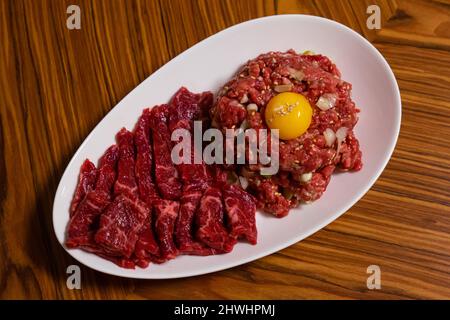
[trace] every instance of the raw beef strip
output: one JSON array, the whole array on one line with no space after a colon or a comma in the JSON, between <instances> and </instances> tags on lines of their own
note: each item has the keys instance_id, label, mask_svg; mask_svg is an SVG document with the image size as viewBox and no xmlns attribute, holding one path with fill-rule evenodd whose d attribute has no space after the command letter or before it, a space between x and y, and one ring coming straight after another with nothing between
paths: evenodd
<instances>
[{"instance_id":1,"label":"raw beef strip","mask_svg":"<svg viewBox=\"0 0 450 320\"><path fill-rule=\"evenodd\" d=\"M150 255L159 255L159 247L155 239L152 227L152 208L154 201L160 198L152 181L152 158L151 147L149 139L150 132L149 123L149 119L150 109L145 109L136 126L134 134L134 139L137 151L135 173L137 179L140 199L145 201L150 209L150 213L139 233L139 238L136 244L135 251L135 255L139 260L138 265L142 266L148 259Z\"/></svg>"},{"instance_id":2,"label":"raw beef strip","mask_svg":"<svg viewBox=\"0 0 450 320\"><path fill-rule=\"evenodd\" d=\"M185 254L198 255L204 256L221 253L220 250L207 247L206 245L193 239L193 225L195 214L198 208L204 189L205 188L199 188L188 186L184 187L183 194L180 201L180 209L175 228L175 239L181 253Z\"/></svg>"},{"instance_id":3,"label":"raw beef strip","mask_svg":"<svg viewBox=\"0 0 450 320\"><path fill-rule=\"evenodd\" d=\"M161 253L160 258L166 260L173 259L178 255L178 251L175 245L173 237L175 224L178 214L180 205L178 201L164 200L158 200L155 204L155 227L156 233L158 237Z\"/></svg>"},{"instance_id":4,"label":"raw beef strip","mask_svg":"<svg viewBox=\"0 0 450 320\"><path fill-rule=\"evenodd\" d=\"M236 239L243 237L247 239L252 244L257 244L257 233L255 217L256 211L256 204L254 199L252 196L236 185L226 185L223 192L224 201L228 219L227 220L231 231L230 236Z\"/></svg>"},{"instance_id":5,"label":"raw beef strip","mask_svg":"<svg viewBox=\"0 0 450 320\"><path fill-rule=\"evenodd\" d=\"M138 192L135 176L135 162L134 137L132 133L124 128L123 128L117 133L116 137L119 149L119 153L118 172L117 179L114 186L114 193L117 195L122 194L126 194L131 197L137 196Z\"/></svg>"},{"instance_id":6,"label":"raw beef strip","mask_svg":"<svg viewBox=\"0 0 450 320\"><path fill-rule=\"evenodd\" d=\"M93 235L98 222L98 218L101 213L107 206L110 202L112 189L116 175L115 169L119 153L117 146L113 145L108 149L100 160L98 176L95 189L87 193L86 197L81 201L76 211L70 219L67 233L68 237L66 245L71 248L82 246L88 246L93 245Z\"/></svg>"},{"instance_id":7,"label":"raw beef strip","mask_svg":"<svg viewBox=\"0 0 450 320\"><path fill-rule=\"evenodd\" d=\"M224 226L222 196L220 189L210 186L204 193L201 199L199 208L196 217L196 223L198 227L196 234L197 239L211 247L226 252L230 252L236 242L236 240L230 237Z\"/></svg>"},{"instance_id":8,"label":"raw beef strip","mask_svg":"<svg viewBox=\"0 0 450 320\"><path fill-rule=\"evenodd\" d=\"M93 239L92 238L92 243L91 245L83 246L83 250L90 252L99 256L107 260L112 262L121 267L129 269L134 269L136 264L134 260L121 257L112 256L104 252L104 251L101 247L94 243Z\"/></svg>"},{"instance_id":9,"label":"raw beef strip","mask_svg":"<svg viewBox=\"0 0 450 320\"><path fill-rule=\"evenodd\" d=\"M195 94L191 92L184 87L182 87L177 92L172 99L169 106L169 128L171 133L177 129L183 128L193 133L193 120L202 120L207 117L213 101L213 96L211 92L206 92L199 94ZM200 187L206 186L206 184L210 178L208 174L207 168L204 163L198 164L194 164L194 153L198 152L201 154L203 150L195 150L193 141L191 141L191 163L183 163L177 166L182 181L184 185L196 185Z\"/></svg>"},{"instance_id":10,"label":"raw beef strip","mask_svg":"<svg viewBox=\"0 0 450 320\"><path fill-rule=\"evenodd\" d=\"M150 132L149 121L150 109L145 109L136 126L134 133L134 141L136 146L137 152L135 168L135 175L137 180L140 198L148 204L149 206L152 205L153 201L159 198L152 177L152 171L153 163L150 141Z\"/></svg>"},{"instance_id":11,"label":"raw beef strip","mask_svg":"<svg viewBox=\"0 0 450 320\"><path fill-rule=\"evenodd\" d=\"M155 174L157 186L163 198L173 200L179 199L181 195L181 183L179 179L178 173L172 161L171 156L172 145L170 133L167 124L168 105L162 105L152 108L150 115L150 121L153 140L153 149L155 165Z\"/></svg>"},{"instance_id":12,"label":"raw beef strip","mask_svg":"<svg viewBox=\"0 0 450 320\"><path fill-rule=\"evenodd\" d=\"M148 259L152 255L159 256L160 252L158 244L155 239L154 233L152 229L152 223L151 212L149 212L149 217L144 222L143 226L139 232L139 237L135 247L135 254L137 258L142 259Z\"/></svg>"},{"instance_id":13,"label":"raw beef strip","mask_svg":"<svg viewBox=\"0 0 450 320\"><path fill-rule=\"evenodd\" d=\"M70 209L70 217L72 217L76 210L80 202L83 200L87 193L94 189L97 176L97 170L94 164L90 161L87 158L82 165L80 171L78 184L76 188Z\"/></svg>"},{"instance_id":14,"label":"raw beef strip","mask_svg":"<svg viewBox=\"0 0 450 320\"><path fill-rule=\"evenodd\" d=\"M170 102L169 117L168 125L171 132L178 128L183 128L192 131L192 120L204 120L208 119L209 111L213 103L213 96L211 92L204 92L200 94L194 94L184 87L179 89Z\"/></svg>"},{"instance_id":15,"label":"raw beef strip","mask_svg":"<svg viewBox=\"0 0 450 320\"><path fill-rule=\"evenodd\" d=\"M193 239L193 231L194 217L204 191L210 183L210 178L205 163L197 164L194 163L194 152L202 152L202 150L194 150L194 145L193 140L191 142L192 150L190 155L191 159L191 163L184 163L177 165L181 180L183 183L183 190L180 202L180 209L178 218L175 227L175 239L181 253L185 254L202 255L209 255L219 253L219 250L207 247L206 245ZM174 96L171 101L169 107L169 128L171 132L177 129L186 129L193 133L193 120L203 120L207 116L213 101L211 93L195 94L182 87Z\"/></svg>"},{"instance_id":16,"label":"raw beef strip","mask_svg":"<svg viewBox=\"0 0 450 320\"><path fill-rule=\"evenodd\" d=\"M100 218L100 226L95 236L95 240L104 250L107 253L114 256L123 256L129 259L134 251L135 245L138 239L138 233L141 229L145 220L149 215L149 210L145 203L136 198L132 198L125 194L117 195L114 200L106 209Z\"/></svg>"},{"instance_id":17,"label":"raw beef strip","mask_svg":"<svg viewBox=\"0 0 450 320\"><path fill-rule=\"evenodd\" d=\"M203 193L211 182L211 178L204 163L200 164L195 164L181 164L177 166L178 169L181 174L181 179L184 185L182 195L180 201L180 210L178 219L175 228L175 236L178 247L183 254L203 255L207 255L219 253L216 249L209 248L202 243L198 242L193 239L193 228L195 213L199 205ZM193 161L194 156L192 152L191 159Z\"/></svg>"}]
</instances>

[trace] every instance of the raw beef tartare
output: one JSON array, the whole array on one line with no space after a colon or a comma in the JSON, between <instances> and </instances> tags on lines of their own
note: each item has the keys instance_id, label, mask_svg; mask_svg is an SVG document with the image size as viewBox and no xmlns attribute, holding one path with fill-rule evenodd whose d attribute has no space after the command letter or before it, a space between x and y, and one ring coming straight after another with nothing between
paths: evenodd
<instances>
[{"instance_id":1,"label":"raw beef tartare","mask_svg":"<svg viewBox=\"0 0 450 320\"><path fill-rule=\"evenodd\" d=\"M229 128L280 129L279 156L279 172L268 177L260 174L261 164L235 166L240 179L244 179L247 190L255 196L259 207L279 217L287 215L289 209L297 206L301 203L317 200L326 189L333 171L359 171L362 166L359 143L353 131L358 119L359 110L351 98L351 84L341 79L341 74L333 62L325 56L307 53L299 54L290 50L286 52L271 52L263 54L245 64L231 80L220 91L216 102L210 112L213 126L223 130ZM299 109L295 115L291 112Z\"/></svg>"}]
</instances>

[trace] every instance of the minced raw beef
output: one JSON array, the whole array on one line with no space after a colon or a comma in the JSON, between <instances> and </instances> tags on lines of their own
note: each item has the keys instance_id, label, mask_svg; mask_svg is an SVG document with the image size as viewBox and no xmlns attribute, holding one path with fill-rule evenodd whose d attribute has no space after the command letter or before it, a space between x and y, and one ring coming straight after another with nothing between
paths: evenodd
<instances>
[{"instance_id":1,"label":"minced raw beef","mask_svg":"<svg viewBox=\"0 0 450 320\"><path fill-rule=\"evenodd\" d=\"M277 174L270 176L262 176L259 172L261 165L240 165L233 168L248 181L248 191L256 197L259 207L279 217L285 216L291 208L296 207L299 203L317 200L324 192L334 171L359 171L362 166L359 143L353 131L358 119L358 109L351 98L351 84L342 80L339 70L330 59L322 55L299 54L292 50L285 52L271 52L263 54L247 62L237 73L220 91L216 102L211 111L212 125L223 130L227 128L239 128L246 120L246 127L257 130L268 129L264 117L265 108L270 99L279 93L280 89L304 95L313 109L312 121L307 131L297 138L290 140L281 140L279 144L279 157L280 169ZM328 129L336 133L340 128L347 135L340 144L338 139L329 146L323 132ZM316 105L322 96L334 101L334 106L324 111Z\"/></svg>"}]
</instances>

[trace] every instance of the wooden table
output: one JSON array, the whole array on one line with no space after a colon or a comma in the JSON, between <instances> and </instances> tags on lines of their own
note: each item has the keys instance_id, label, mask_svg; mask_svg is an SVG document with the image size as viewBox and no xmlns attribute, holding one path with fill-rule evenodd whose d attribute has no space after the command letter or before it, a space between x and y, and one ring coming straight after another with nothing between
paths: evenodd
<instances>
[{"instance_id":1,"label":"wooden table","mask_svg":"<svg viewBox=\"0 0 450 320\"><path fill-rule=\"evenodd\" d=\"M12 1L2 0L0 4L0 182L0 298L86 299L259 298L367 299L450 298L450 53L450 7L448 1L371 1L217 0L79 1ZM273 255L229 270L187 279L156 281L130 280L105 275L82 266L82 290L69 290L66 286L66 266L76 263L57 242L52 229L52 202L58 182L65 167L79 145L100 119L125 95L154 71L173 57L209 35L236 23L261 16L283 13L303 13L324 16L348 25L371 40L392 66L401 89L403 105L401 134L394 154L384 173L368 193L342 217L307 239ZM381 7L382 29L373 33L366 28L366 7L374 2ZM66 26L68 4L78 4L81 9L81 30L68 30ZM366 285L368 265L378 265L381 269L381 290L369 290Z\"/></svg>"}]
</instances>

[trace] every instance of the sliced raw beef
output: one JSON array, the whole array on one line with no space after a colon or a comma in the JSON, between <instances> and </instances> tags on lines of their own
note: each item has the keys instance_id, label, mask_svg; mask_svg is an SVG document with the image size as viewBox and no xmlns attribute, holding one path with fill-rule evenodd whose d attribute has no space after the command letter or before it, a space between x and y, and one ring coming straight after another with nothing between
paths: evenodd
<instances>
[{"instance_id":1,"label":"sliced raw beef","mask_svg":"<svg viewBox=\"0 0 450 320\"><path fill-rule=\"evenodd\" d=\"M160 198L154 185L152 177L152 170L153 164L150 140L150 132L149 121L150 109L145 109L136 126L134 134L134 139L137 151L135 170L135 174L137 179L140 199L146 202L150 209L150 213L139 233L139 238L136 244L135 250L135 254L139 261L138 265L141 267L148 262L150 255L159 255L159 247L155 239L152 227L152 209L154 201Z\"/></svg>"},{"instance_id":2,"label":"sliced raw beef","mask_svg":"<svg viewBox=\"0 0 450 320\"><path fill-rule=\"evenodd\" d=\"M177 92L172 99L170 103L169 118L169 122L168 122L170 131L173 132L175 129L182 128L192 131L192 120L198 120L204 121L209 119L208 115L213 103L213 96L211 92L205 92L198 94L193 93L184 87L182 87Z\"/></svg>"},{"instance_id":3,"label":"sliced raw beef","mask_svg":"<svg viewBox=\"0 0 450 320\"><path fill-rule=\"evenodd\" d=\"M150 113L150 121L153 140L153 149L155 165L155 174L157 186L163 198L166 199L175 200L180 198L182 185L179 179L178 173L172 161L171 156L172 145L170 132L167 125L168 105L161 105L153 108Z\"/></svg>"},{"instance_id":4,"label":"sliced raw beef","mask_svg":"<svg viewBox=\"0 0 450 320\"><path fill-rule=\"evenodd\" d=\"M177 92L172 99L169 105L169 128L171 133L177 129L187 129L193 138L193 121L202 121L208 117L208 114L213 102L213 96L211 92L206 92L199 94L192 93L184 87L182 87ZM177 166L182 181L185 186L189 185L190 186L195 185L198 187L205 187L210 181L210 177L208 173L206 165L204 163L196 164L194 162L194 153L200 153L201 157L202 149L198 150L194 149L194 144L192 139L191 143L192 151L190 156L191 158L191 163L183 163Z\"/></svg>"},{"instance_id":5,"label":"sliced raw beef","mask_svg":"<svg viewBox=\"0 0 450 320\"><path fill-rule=\"evenodd\" d=\"M196 234L197 239L209 246L224 252L230 252L233 248L236 240L230 237L224 225L222 197L220 189L213 187L209 187L204 193L201 199L199 208L196 217L196 223L198 228Z\"/></svg>"},{"instance_id":6,"label":"sliced raw beef","mask_svg":"<svg viewBox=\"0 0 450 320\"><path fill-rule=\"evenodd\" d=\"M155 238L154 233L152 229L152 225L151 220L152 222L151 212L149 212L149 217L144 222L143 226L139 232L139 238L136 243L135 250L135 254L137 258L142 259L150 259L151 256L160 256L160 251L159 246Z\"/></svg>"},{"instance_id":7,"label":"sliced raw beef","mask_svg":"<svg viewBox=\"0 0 450 320\"><path fill-rule=\"evenodd\" d=\"M125 194L117 195L113 202L109 205L101 216L99 229L95 236L95 240L104 250L108 254L114 256L122 256L129 259L134 251L135 245L138 239L138 233L141 229L149 215L149 210L145 203L136 198L131 198Z\"/></svg>"},{"instance_id":8,"label":"sliced raw beef","mask_svg":"<svg viewBox=\"0 0 450 320\"><path fill-rule=\"evenodd\" d=\"M117 195L121 194L125 194L131 197L136 197L138 194L138 190L135 177L135 161L134 134L124 128L123 128L117 133L116 137L119 149L119 155L120 159L118 163L118 172L117 179L114 186L114 193Z\"/></svg>"},{"instance_id":9,"label":"sliced raw beef","mask_svg":"<svg viewBox=\"0 0 450 320\"><path fill-rule=\"evenodd\" d=\"M94 189L97 176L97 170L94 164L90 161L87 158L82 165L80 171L78 184L76 188L70 209L70 217L72 217L76 210L79 204L90 191Z\"/></svg>"},{"instance_id":10,"label":"sliced raw beef","mask_svg":"<svg viewBox=\"0 0 450 320\"><path fill-rule=\"evenodd\" d=\"M204 188L188 187L190 186L184 188L180 203L180 210L175 229L175 236L176 242L181 253L186 254L203 256L221 253L220 250L214 249L209 247L204 244L193 239L194 230L194 226L193 226L195 214L199 206L204 190Z\"/></svg>"},{"instance_id":11,"label":"sliced raw beef","mask_svg":"<svg viewBox=\"0 0 450 320\"><path fill-rule=\"evenodd\" d=\"M106 253L105 252L102 248L95 243L94 242L92 238L92 244L88 246L84 246L82 247L84 251L90 252L99 256L109 261L110 261L123 268L132 269L134 269L136 264L134 260L135 259L129 259L121 257L112 256Z\"/></svg>"},{"instance_id":12,"label":"sliced raw beef","mask_svg":"<svg viewBox=\"0 0 450 320\"><path fill-rule=\"evenodd\" d=\"M157 191L153 182L152 173L153 163L151 146L150 141L150 130L149 123L150 109L145 109L136 126L134 133L134 140L137 151L135 169L135 175L137 180L140 198L148 204L149 206L152 205L153 201L159 198Z\"/></svg>"},{"instance_id":13,"label":"sliced raw beef","mask_svg":"<svg viewBox=\"0 0 450 320\"><path fill-rule=\"evenodd\" d=\"M98 224L98 217L111 201L111 193L116 175L115 169L119 153L117 146L111 146L100 160L98 176L96 183L95 189L87 193L85 197L80 203L69 222L66 245L71 248L82 246L93 246L93 236Z\"/></svg>"},{"instance_id":14,"label":"sliced raw beef","mask_svg":"<svg viewBox=\"0 0 450 320\"><path fill-rule=\"evenodd\" d=\"M193 239L194 231L194 218L200 202L203 193L210 183L210 177L205 163L198 164L194 164L195 152L202 152L202 150L195 150L192 138L191 145L190 163L184 163L177 165L181 180L183 184L183 189L180 201L180 209L178 218L175 227L175 239L178 247L183 254L202 255L209 255L217 253L219 250L211 248L200 242ZM193 133L193 120L202 120L207 116L213 101L211 93L195 94L182 87L175 95L172 99L169 106L169 128L171 132L178 129L185 129Z\"/></svg>"},{"instance_id":15,"label":"sliced raw beef","mask_svg":"<svg viewBox=\"0 0 450 320\"><path fill-rule=\"evenodd\" d=\"M155 228L156 232L159 242L161 252L160 259L167 260L175 258L178 254L178 251L175 245L173 237L175 224L178 214L180 207L179 202L170 200L159 200L155 202Z\"/></svg>"},{"instance_id":16,"label":"sliced raw beef","mask_svg":"<svg viewBox=\"0 0 450 320\"><path fill-rule=\"evenodd\" d=\"M255 217L256 211L256 203L253 197L237 185L228 185L223 189L223 193L225 208L227 213L229 229L231 230L230 234L234 239L245 238L252 244L257 244L257 233Z\"/></svg>"}]
</instances>

